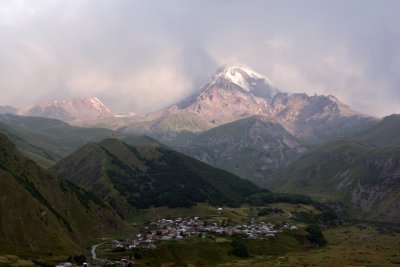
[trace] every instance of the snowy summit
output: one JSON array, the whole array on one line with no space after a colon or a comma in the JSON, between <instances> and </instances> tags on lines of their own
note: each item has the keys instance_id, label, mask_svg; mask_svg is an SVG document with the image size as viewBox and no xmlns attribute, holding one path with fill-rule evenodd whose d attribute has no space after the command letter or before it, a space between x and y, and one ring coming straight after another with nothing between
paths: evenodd
<instances>
[{"instance_id":1,"label":"snowy summit","mask_svg":"<svg viewBox=\"0 0 400 267\"><path fill-rule=\"evenodd\" d=\"M280 92L271 80L267 77L248 68L239 66L224 66L217 71L211 79L204 87L211 87L218 84L228 82L236 85L245 91L259 97L268 98L273 97Z\"/></svg>"}]
</instances>

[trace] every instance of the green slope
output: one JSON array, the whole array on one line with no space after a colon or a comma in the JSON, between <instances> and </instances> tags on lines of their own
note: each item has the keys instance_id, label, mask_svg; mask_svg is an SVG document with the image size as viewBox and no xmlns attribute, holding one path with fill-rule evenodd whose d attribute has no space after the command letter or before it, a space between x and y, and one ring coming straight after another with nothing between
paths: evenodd
<instances>
[{"instance_id":1,"label":"green slope","mask_svg":"<svg viewBox=\"0 0 400 267\"><path fill-rule=\"evenodd\" d=\"M127 136L107 129L97 128L84 128L72 126L59 120L37 117L26 117L7 114L8 115L0 115L0 131L7 135L17 146L20 151L40 165L45 168L49 167L61 159L65 157L75 149L89 142L96 142L108 137L115 137L122 138Z\"/></svg>"},{"instance_id":2,"label":"green slope","mask_svg":"<svg viewBox=\"0 0 400 267\"><path fill-rule=\"evenodd\" d=\"M354 138L368 144L378 147L396 146L400 145L400 114L393 114L393 115L385 117L382 121L368 129L361 132L354 136Z\"/></svg>"},{"instance_id":3,"label":"green slope","mask_svg":"<svg viewBox=\"0 0 400 267\"><path fill-rule=\"evenodd\" d=\"M378 149L364 144L355 139L349 138L343 138L323 145L311 151L284 169L268 179L267 186L272 189L277 191L309 195L323 201L335 203L336 208L345 210L349 216L356 218L398 222L400 218L400 194L400 147Z\"/></svg>"},{"instance_id":4,"label":"green slope","mask_svg":"<svg viewBox=\"0 0 400 267\"><path fill-rule=\"evenodd\" d=\"M308 149L300 140L290 134L280 125L270 121L264 117L260 116L253 116L248 118L242 119L229 123L223 125L198 134L188 135L190 134L183 135L172 143L167 143L177 150L187 154L214 166L224 169L260 185L263 185L265 177L286 166L291 162L296 159Z\"/></svg>"},{"instance_id":5,"label":"green slope","mask_svg":"<svg viewBox=\"0 0 400 267\"><path fill-rule=\"evenodd\" d=\"M109 234L113 231L127 229L122 221L107 204L92 194L68 182L52 176L32 161L23 157L6 135L0 134L0 252L30 255L36 255L52 253L59 253L65 255L76 253L80 254L93 238Z\"/></svg>"},{"instance_id":6,"label":"green slope","mask_svg":"<svg viewBox=\"0 0 400 267\"><path fill-rule=\"evenodd\" d=\"M183 132L188 132L193 133L207 130L216 126L215 124L193 113L183 113L171 111L165 111L163 112L159 112L145 116L137 116L130 119L125 119L123 123L119 127L115 126L114 129L118 129L119 132L128 133L149 135L163 142L174 140ZM103 126L105 124L98 124Z\"/></svg>"},{"instance_id":7,"label":"green slope","mask_svg":"<svg viewBox=\"0 0 400 267\"><path fill-rule=\"evenodd\" d=\"M145 208L151 206L191 206L197 202L209 202L216 205L237 205L243 202L245 197L259 191L258 187L253 184L225 171L213 167L182 154L161 146L149 145L142 145L130 146L116 139L107 139L99 143L88 144L61 161L51 168L51 172L71 181L95 193L106 200L121 214L127 215L137 208Z\"/></svg>"}]
</instances>

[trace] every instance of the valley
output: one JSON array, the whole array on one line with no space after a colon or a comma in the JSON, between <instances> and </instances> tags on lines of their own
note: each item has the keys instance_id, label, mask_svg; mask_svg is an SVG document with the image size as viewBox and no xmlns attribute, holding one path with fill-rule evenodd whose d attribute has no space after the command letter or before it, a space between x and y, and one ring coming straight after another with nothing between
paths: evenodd
<instances>
[{"instance_id":1,"label":"valley","mask_svg":"<svg viewBox=\"0 0 400 267\"><path fill-rule=\"evenodd\" d=\"M400 0L367 1L301 0L101 0L0 0L0 267L351 267L400 267Z\"/></svg>"},{"instance_id":2,"label":"valley","mask_svg":"<svg viewBox=\"0 0 400 267\"><path fill-rule=\"evenodd\" d=\"M400 158L398 132L400 121L398 114L379 119L359 113L332 96L284 93L265 76L246 68L235 66L226 66L221 68L193 95L165 109L147 114L115 114L96 97L47 101L21 109L6 107L0 108L0 192L0 266L50 266L89 263L93 265L170 266L388 266L399 265L399 178Z\"/></svg>"}]
</instances>

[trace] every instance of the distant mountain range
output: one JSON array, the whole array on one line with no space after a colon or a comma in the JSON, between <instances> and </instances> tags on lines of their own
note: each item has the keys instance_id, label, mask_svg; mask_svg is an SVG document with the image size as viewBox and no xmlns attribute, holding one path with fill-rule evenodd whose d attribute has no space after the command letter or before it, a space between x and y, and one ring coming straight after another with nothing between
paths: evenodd
<instances>
[{"instance_id":1,"label":"distant mountain range","mask_svg":"<svg viewBox=\"0 0 400 267\"><path fill-rule=\"evenodd\" d=\"M221 68L200 88L199 92L163 110L145 115L137 114L115 115L98 99L94 97L83 99L58 100L41 103L22 109L15 109L8 107L1 108L0 112L14 113L26 116L35 116L59 119L78 126L104 128L109 128L110 132L95 130L99 137L120 136L132 134L150 136L182 152L208 163L234 173L261 185L266 177L298 158L312 146L364 130L377 123L378 119L358 113L332 96L309 96L303 93L291 94L283 92L267 77L247 68L236 66L226 66ZM66 153L57 152L56 155L44 156L41 162L43 166L49 166ZM88 135L80 142L100 140L102 138L92 138ZM2 121L10 127L17 128L22 126Z\"/></svg>"},{"instance_id":2,"label":"distant mountain range","mask_svg":"<svg viewBox=\"0 0 400 267\"><path fill-rule=\"evenodd\" d=\"M198 132L210 129L239 119L257 115L261 115L281 125L291 134L302 139L315 142L320 142L351 133L364 129L379 120L356 112L333 96L309 96L305 94L289 94L281 92L267 77L246 68L231 66L219 69L201 88L198 93L164 110L146 115L139 115L126 118L114 118L95 120L81 125L95 125L117 129L124 132L154 135L162 140L173 141L178 133L183 131Z\"/></svg>"},{"instance_id":3,"label":"distant mountain range","mask_svg":"<svg viewBox=\"0 0 400 267\"><path fill-rule=\"evenodd\" d=\"M236 66L227 66L221 68L200 88L199 92L161 111L143 115L139 114L115 115L97 97L90 97L82 99L70 99L46 101L23 108L18 109L7 106L0 107L0 113L8 113L26 116L36 116L57 119L83 126L99 126L128 133L147 134L172 142L178 134L185 131L194 132L200 132L240 119L258 115L262 115L272 121L280 124L290 133L299 138L317 143L365 129L379 120L356 112L333 96L309 96L302 93L288 94L278 89L267 77L247 68Z\"/></svg>"}]
</instances>

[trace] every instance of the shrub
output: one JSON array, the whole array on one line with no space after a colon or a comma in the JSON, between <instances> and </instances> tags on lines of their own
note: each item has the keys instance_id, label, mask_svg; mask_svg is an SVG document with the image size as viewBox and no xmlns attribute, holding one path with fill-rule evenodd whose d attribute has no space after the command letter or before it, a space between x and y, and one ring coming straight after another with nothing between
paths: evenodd
<instances>
[{"instance_id":1,"label":"shrub","mask_svg":"<svg viewBox=\"0 0 400 267\"><path fill-rule=\"evenodd\" d=\"M231 244L232 247L231 254L238 257L245 258L249 257L249 254L245 245L237 240L234 240Z\"/></svg>"},{"instance_id":2,"label":"shrub","mask_svg":"<svg viewBox=\"0 0 400 267\"><path fill-rule=\"evenodd\" d=\"M327 242L324 237L322 233L317 225L310 225L305 229L309 234L308 240L318 246L322 246L326 244Z\"/></svg>"}]
</instances>

